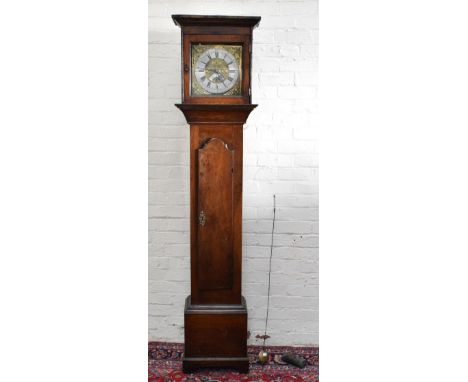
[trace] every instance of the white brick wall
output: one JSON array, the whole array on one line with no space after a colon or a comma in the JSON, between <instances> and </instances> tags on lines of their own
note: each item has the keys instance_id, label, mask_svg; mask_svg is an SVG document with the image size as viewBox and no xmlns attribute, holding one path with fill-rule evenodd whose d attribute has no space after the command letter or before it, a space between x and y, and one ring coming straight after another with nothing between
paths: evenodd
<instances>
[{"instance_id":1,"label":"white brick wall","mask_svg":"<svg viewBox=\"0 0 468 382\"><path fill-rule=\"evenodd\" d=\"M172 23L171 15L176 13L191 14L258 15L262 17L261 25L254 32L254 50L252 85L253 102L260 105L250 116L244 132L243 267L243 290L249 310L250 343L259 343L254 337L263 331L266 311L267 276L272 215L273 194L277 195L277 218L272 267L269 333L269 344L318 345L318 147L317 136L318 0L170 0L150 0L149 9L149 276L149 340L183 341L183 313L184 299L189 293L189 132L182 113L173 106L180 101L180 29Z\"/></svg>"}]
</instances>

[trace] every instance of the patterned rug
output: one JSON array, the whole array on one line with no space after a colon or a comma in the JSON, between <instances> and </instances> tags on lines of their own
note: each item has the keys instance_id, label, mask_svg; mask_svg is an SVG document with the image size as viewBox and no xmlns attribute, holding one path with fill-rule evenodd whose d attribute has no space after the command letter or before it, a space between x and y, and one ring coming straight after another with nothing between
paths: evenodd
<instances>
[{"instance_id":1,"label":"patterned rug","mask_svg":"<svg viewBox=\"0 0 468 382\"><path fill-rule=\"evenodd\" d=\"M270 353L270 360L266 365L262 365L257 362L257 356L262 347L258 346L248 346L248 353L250 364L250 374L240 374L234 371L222 370L208 370L197 372L193 374L183 374L182 369L183 343L150 342L148 356L148 382L235 382L239 381L248 382L315 382L319 380L318 375L319 351L318 347L297 347L271 346L266 348ZM292 352L307 360L307 366L303 369L284 363L281 359L281 355L288 351Z\"/></svg>"}]
</instances>

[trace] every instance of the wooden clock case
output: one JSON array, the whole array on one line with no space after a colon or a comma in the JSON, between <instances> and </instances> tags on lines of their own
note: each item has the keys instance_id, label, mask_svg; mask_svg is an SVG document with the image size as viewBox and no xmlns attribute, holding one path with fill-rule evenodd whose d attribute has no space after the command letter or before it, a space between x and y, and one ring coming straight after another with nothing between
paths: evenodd
<instances>
[{"instance_id":1,"label":"wooden clock case","mask_svg":"<svg viewBox=\"0 0 468 382\"><path fill-rule=\"evenodd\" d=\"M185 304L185 349L183 361L183 372L189 372L204 367L227 367L248 373L249 365L247 354L247 309L245 300L241 293L242 259L242 179L243 157L243 127L250 113L257 106L251 104L251 69L252 31L260 23L260 17L172 15L174 22L182 29L182 103L176 105L184 114L190 126L190 211L191 261L191 295L187 297ZM206 44L234 44L242 46L242 61L241 94L237 96L191 96L191 44Z\"/></svg>"}]
</instances>

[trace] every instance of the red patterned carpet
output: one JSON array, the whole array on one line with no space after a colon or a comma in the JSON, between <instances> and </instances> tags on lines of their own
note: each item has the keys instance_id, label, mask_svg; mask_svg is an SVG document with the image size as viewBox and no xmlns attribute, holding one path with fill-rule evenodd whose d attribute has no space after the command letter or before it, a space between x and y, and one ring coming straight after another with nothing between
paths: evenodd
<instances>
[{"instance_id":1,"label":"red patterned carpet","mask_svg":"<svg viewBox=\"0 0 468 382\"><path fill-rule=\"evenodd\" d=\"M192 374L183 374L182 367L183 344L177 343L155 342L149 342L148 365L148 377L149 382L234 382L238 381L251 382L316 382L320 379L318 377L319 349L316 347L285 347L271 346L266 348L270 353L270 359L268 363L263 366L257 362L257 355L261 348L260 346L248 346L248 352L250 363L250 370L249 374L240 374L234 371L220 370L210 370L202 371ZM306 359L308 365L303 369L287 364L281 361L281 356L285 351L290 351Z\"/></svg>"}]
</instances>

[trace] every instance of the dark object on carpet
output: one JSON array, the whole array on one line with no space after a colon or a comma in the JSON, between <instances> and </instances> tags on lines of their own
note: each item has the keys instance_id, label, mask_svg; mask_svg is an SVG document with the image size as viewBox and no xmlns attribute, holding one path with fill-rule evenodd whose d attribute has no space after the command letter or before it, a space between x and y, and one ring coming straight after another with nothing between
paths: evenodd
<instances>
[{"instance_id":1,"label":"dark object on carpet","mask_svg":"<svg viewBox=\"0 0 468 382\"><path fill-rule=\"evenodd\" d=\"M290 352L286 352L281 358L284 362L288 363L300 368L304 368L306 365L306 361L304 358L297 356L294 354Z\"/></svg>"},{"instance_id":2,"label":"dark object on carpet","mask_svg":"<svg viewBox=\"0 0 468 382\"><path fill-rule=\"evenodd\" d=\"M315 347L302 347L268 346L264 349L270 354L269 362L262 366L257 360L257 356L263 346L248 346L248 354L250 365L250 374L242 374L229 370L221 370L209 369L191 374L183 374L182 369L182 358L184 346L182 343L150 342L148 352L148 382L231 382L236 381L251 382L255 381L268 382L318 382L319 366L319 349ZM306 365L303 369L299 369L284 362L281 358L285 352L292 352L305 360Z\"/></svg>"}]
</instances>

